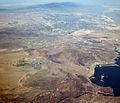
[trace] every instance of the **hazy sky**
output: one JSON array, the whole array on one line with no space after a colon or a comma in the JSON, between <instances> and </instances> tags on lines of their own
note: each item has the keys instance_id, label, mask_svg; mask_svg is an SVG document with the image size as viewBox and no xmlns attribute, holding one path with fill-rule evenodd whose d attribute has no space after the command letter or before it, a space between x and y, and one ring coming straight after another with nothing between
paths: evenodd
<instances>
[{"instance_id":1,"label":"hazy sky","mask_svg":"<svg viewBox=\"0 0 120 103\"><path fill-rule=\"evenodd\" d=\"M120 0L0 0L0 7L5 7L23 5L34 5L46 3L57 2L78 2L84 4L94 4L97 5L95 4L100 5L105 5L114 4L118 4L119 3L120 5Z\"/></svg>"},{"instance_id":2,"label":"hazy sky","mask_svg":"<svg viewBox=\"0 0 120 103\"><path fill-rule=\"evenodd\" d=\"M8 3L10 4L17 3L30 4L36 4L40 3L38 4L44 3L57 2L81 2L86 1L84 0L0 0L0 4L1 3L7 4L5 3L9 4ZM92 0L85 0L87 1L91 1Z\"/></svg>"}]
</instances>

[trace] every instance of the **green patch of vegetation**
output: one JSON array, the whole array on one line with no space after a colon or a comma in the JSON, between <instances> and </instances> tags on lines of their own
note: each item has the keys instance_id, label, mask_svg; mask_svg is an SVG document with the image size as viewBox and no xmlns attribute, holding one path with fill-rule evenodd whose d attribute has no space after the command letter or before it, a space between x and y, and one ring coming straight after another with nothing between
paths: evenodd
<instances>
[{"instance_id":1,"label":"green patch of vegetation","mask_svg":"<svg viewBox=\"0 0 120 103\"><path fill-rule=\"evenodd\" d=\"M16 63L14 65L18 67L23 66L30 66L34 68L35 69L39 69L37 70L41 69L42 62L40 61L42 60L35 60L29 59L31 60L26 60L23 58Z\"/></svg>"}]
</instances>

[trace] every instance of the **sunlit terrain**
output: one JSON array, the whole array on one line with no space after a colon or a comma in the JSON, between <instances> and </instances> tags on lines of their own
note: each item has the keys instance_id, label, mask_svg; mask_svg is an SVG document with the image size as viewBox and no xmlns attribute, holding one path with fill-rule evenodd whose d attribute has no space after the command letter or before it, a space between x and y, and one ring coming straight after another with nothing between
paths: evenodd
<instances>
[{"instance_id":1,"label":"sunlit terrain","mask_svg":"<svg viewBox=\"0 0 120 103\"><path fill-rule=\"evenodd\" d=\"M84 5L67 2L65 3L54 3L44 4L33 6L29 6L16 9L0 9L0 103L120 103L120 75L120 33L120 6L100 6Z\"/></svg>"}]
</instances>

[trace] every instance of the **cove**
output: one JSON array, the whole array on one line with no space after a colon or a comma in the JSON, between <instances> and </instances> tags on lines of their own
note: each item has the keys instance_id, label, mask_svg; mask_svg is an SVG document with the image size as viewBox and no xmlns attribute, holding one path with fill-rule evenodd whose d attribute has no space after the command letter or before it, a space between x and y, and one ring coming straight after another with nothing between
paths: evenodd
<instances>
[{"instance_id":1,"label":"cove","mask_svg":"<svg viewBox=\"0 0 120 103\"><path fill-rule=\"evenodd\" d=\"M120 57L117 57L115 60L115 64L117 64L117 66L101 66L97 65L95 68L95 72L94 72L93 76L90 77L90 81L95 84L103 87L112 87L113 88L114 96L120 96ZM120 53L120 52L116 51L119 55Z\"/></svg>"}]
</instances>

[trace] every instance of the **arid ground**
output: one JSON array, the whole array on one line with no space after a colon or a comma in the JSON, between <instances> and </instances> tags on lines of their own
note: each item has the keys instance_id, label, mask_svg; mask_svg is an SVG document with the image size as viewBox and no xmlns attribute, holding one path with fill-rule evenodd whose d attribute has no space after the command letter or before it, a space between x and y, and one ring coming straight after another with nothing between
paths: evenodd
<instances>
[{"instance_id":1,"label":"arid ground","mask_svg":"<svg viewBox=\"0 0 120 103\"><path fill-rule=\"evenodd\" d=\"M120 82L119 84L120 77L116 74L117 76L113 75L104 74L100 68L100 72L98 79L95 78L96 73L95 68L98 67L102 68L104 66L108 67L112 66L116 69L118 74L120 67L120 40L120 24L117 16L120 16L120 8L110 7L101 7L76 5L71 3L53 3L51 4L47 4L30 7L26 8L10 10L1 10L0 13L0 103L120 103ZM114 85L106 84L106 80L110 80L113 84L115 80L116 80L119 82ZM116 85L118 85L117 88L118 92L116 96ZM109 72L109 68L106 70ZM116 11L116 14L113 13ZM100 80L99 82L96 80Z\"/></svg>"}]
</instances>

